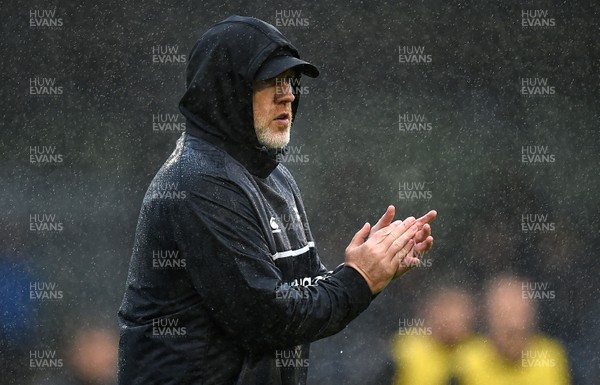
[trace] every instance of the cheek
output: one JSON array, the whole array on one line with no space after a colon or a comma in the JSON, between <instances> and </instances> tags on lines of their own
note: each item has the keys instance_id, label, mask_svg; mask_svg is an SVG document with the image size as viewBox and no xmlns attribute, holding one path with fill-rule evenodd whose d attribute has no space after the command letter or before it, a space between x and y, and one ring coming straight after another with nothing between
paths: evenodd
<instances>
[{"instance_id":1,"label":"cheek","mask_svg":"<svg viewBox=\"0 0 600 385\"><path fill-rule=\"evenodd\" d=\"M253 94L253 111L257 114L263 115L268 113L271 107L272 103L272 97L271 93L269 89L263 89Z\"/></svg>"},{"instance_id":2,"label":"cheek","mask_svg":"<svg viewBox=\"0 0 600 385\"><path fill-rule=\"evenodd\" d=\"M255 106L253 109L253 115L254 125L257 126L264 126L268 116L264 110L264 109L259 106Z\"/></svg>"},{"instance_id":3,"label":"cheek","mask_svg":"<svg viewBox=\"0 0 600 385\"><path fill-rule=\"evenodd\" d=\"M256 93L253 94L252 103L252 108L254 116L256 117L259 112L259 102Z\"/></svg>"}]
</instances>

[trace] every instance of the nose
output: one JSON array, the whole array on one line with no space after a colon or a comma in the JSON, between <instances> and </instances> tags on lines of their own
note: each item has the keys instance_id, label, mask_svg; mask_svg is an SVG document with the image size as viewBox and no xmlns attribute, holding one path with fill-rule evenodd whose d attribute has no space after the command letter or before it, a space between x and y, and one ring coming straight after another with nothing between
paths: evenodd
<instances>
[{"instance_id":1,"label":"nose","mask_svg":"<svg viewBox=\"0 0 600 385\"><path fill-rule=\"evenodd\" d=\"M293 87L290 83L290 81L286 79L279 82L276 86L275 98L278 103L292 103L295 99L293 92Z\"/></svg>"}]
</instances>

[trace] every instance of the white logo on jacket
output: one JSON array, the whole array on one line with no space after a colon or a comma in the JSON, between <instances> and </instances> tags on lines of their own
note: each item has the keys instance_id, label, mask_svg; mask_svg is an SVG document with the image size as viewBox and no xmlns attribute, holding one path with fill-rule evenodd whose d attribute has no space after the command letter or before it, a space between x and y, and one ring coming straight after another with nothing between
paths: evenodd
<instances>
[{"instance_id":1,"label":"white logo on jacket","mask_svg":"<svg viewBox=\"0 0 600 385\"><path fill-rule=\"evenodd\" d=\"M270 222L270 226L272 229L272 233L279 233L281 232L281 228L280 230L279 226L274 217L271 217Z\"/></svg>"}]
</instances>

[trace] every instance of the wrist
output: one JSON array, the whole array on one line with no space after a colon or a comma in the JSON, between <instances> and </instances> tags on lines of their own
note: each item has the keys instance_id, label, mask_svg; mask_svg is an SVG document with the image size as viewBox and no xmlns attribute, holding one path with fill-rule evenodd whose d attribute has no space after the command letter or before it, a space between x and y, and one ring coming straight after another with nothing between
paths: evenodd
<instances>
[{"instance_id":1,"label":"wrist","mask_svg":"<svg viewBox=\"0 0 600 385\"><path fill-rule=\"evenodd\" d=\"M374 295L380 292L384 288L378 288L377 286L363 269L362 269L357 265L351 262L345 262L345 266L349 267L353 269L358 272L365 281L367 284L370 290L372 295Z\"/></svg>"}]
</instances>

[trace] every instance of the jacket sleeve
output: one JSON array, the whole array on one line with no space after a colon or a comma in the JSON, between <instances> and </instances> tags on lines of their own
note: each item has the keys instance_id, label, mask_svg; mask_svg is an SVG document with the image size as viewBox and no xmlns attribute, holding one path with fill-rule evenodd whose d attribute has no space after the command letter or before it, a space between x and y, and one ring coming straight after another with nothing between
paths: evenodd
<instances>
[{"instance_id":1,"label":"jacket sleeve","mask_svg":"<svg viewBox=\"0 0 600 385\"><path fill-rule=\"evenodd\" d=\"M291 346L309 342L337 333L368 306L371 300L371 293L367 284L359 273L350 267L343 267L313 285L307 286L292 286L282 285L282 275L272 260L260 221L250 201L237 185L225 180L204 177L201 188L188 191L186 199L179 201L176 221L176 237L179 248L186 257L188 273L207 310L219 326L251 350Z\"/></svg>"}]
</instances>

